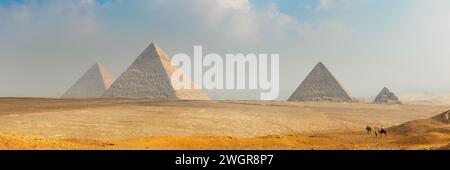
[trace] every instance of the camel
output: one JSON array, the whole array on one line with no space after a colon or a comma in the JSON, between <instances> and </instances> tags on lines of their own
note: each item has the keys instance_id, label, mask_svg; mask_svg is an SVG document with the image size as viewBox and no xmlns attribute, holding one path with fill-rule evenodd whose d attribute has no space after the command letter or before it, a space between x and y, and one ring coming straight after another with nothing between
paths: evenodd
<instances>
[{"instance_id":1,"label":"camel","mask_svg":"<svg viewBox=\"0 0 450 170\"><path fill-rule=\"evenodd\" d=\"M380 128L376 128L375 133L375 135L377 138L379 133L380 137L384 136L382 135L384 134L386 138L387 136L387 132L384 128L378 129Z\"/></svg>"},{"instance_id":2,"label":"camel","mask_svg":"<svg viewBox=\"0 0 450 170\"><path fill-rule=\"evenodd\" d=\"M366 129L367 134L371 134L373 130L376 137L378 137L378 136L382 137L384 133L385 137L387 137L387 131L383 128L385 127L380 128L376 127L372 127L368 125L367 124Z\"/></svg>"},{"instance_id":3,"label":"camel","mask_svg":"<svg viewBox=\"0 0 450 170\"><path fill-rule=\"evenodd\" d=\"M372 127L368 125L367 124L366 130L369 135L372 131Z\"/></svg>"}]
</instances>

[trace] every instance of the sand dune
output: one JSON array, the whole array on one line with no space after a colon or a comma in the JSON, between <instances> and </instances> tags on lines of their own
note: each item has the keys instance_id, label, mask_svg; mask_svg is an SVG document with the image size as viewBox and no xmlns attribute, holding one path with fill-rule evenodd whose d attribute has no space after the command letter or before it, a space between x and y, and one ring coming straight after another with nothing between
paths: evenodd
<instances>
[{"instance_id":1,"label":"sand dune","mask_svg":"<svg viewBox=\"0 0 450 170\"><path fill-rule=\"evenodd\" d=\"M428 132L450 132L450 126L449 115L450 111L448 111L443 113L427 119L423 119L410 121L400 125L389 128L388 130L391 131L402 134L410 134Z\"/></svg>"}]
</instances>

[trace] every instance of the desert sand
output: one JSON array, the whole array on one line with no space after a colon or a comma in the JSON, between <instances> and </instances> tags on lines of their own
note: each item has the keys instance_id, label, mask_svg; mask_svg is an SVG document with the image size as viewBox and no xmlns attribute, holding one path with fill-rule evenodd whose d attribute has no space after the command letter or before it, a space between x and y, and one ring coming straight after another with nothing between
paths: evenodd
<instances>
[{"instance_id":1,"label":"desert sand","mask_svg":"<svg viewBox=\"0 0 450 170\"><path fill-rule=\"evenodd\" d=\"M381 149L448 149L450 142L450 135L448 124L432 124L428 126L417 126L422 130L406 131L398 131L397 126L402 126L406 122L417 120L426 120L449 109L449 106L403 105L381 105L366 103L310 103L275 101L266 102L258 101L163 101L136 99L57 99L3 98L0 101L0 149L271 149L303 149L307 150L338 149L374 150ZM392 127L388 131L388 137L379 138L365 132L366 125Z\"/></svg>"}]
</instances>

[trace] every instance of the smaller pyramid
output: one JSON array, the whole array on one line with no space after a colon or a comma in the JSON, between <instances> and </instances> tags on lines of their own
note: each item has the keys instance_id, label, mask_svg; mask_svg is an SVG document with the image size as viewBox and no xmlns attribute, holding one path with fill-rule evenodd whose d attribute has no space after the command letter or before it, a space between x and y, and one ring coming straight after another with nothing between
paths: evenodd
<instances>
[{"instance_id":1,"label":"smaller pyramid","mask_svg":"<svg viewBox=\"0 0 450 170\"><path fill-rule=\"evenodd\" d=\"M111 74L103 67L99 64L95 64L79 79L77 81L61 98L97 98L101 97L104 93L112 84L116 78Z\"/></svg>"},{"instance_id":2,"label":"smaller pyramid","mask_svg":"<svg viewBox=\"0 0 450 170\"><path fill-rule=\"evenodd\" d=\"M385 86L380 92L376 98L375 97L374 103L383 104L401 104L401 103L398 97L392 92L387 88Z\"/></svg>"},{"instance_id":3,"label":"smaller pyramid","mask_svg":"<svg viewBox=\"0 0 450 170\"><path fill-rule=\"evenodd\" d=\"M321 101L342 102L351 102L352 100L350 95L333 75L320 61L309 74L296 90L291 96L288 101L303 101L301 102L310 101Z\"/></svg>"}]
</instances>

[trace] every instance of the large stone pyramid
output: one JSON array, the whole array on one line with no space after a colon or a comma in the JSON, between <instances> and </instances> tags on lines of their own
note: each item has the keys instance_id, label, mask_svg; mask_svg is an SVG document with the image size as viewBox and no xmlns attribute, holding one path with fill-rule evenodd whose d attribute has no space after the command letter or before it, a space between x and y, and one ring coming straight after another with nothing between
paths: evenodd
<instances>
[{"instance_id":1,"label":"large stone pyramid","mask_svg":"<svg viewBox=\"0 0 450 170\"><path fill-rule=\"evenodd\" d=\"M351 96L347 92L341 85L338 81L326 67L322 63L318 63L301 84L291 96L288 101L320 101L343 102L351 102L352 100Z\"/></svg>"},{"instance_id":2,"label":"large stone pyramid","mask_svg":"<svg viewBox=\"0 0 450 170\"><path fill-rule=\"evenodd\" d=\"M111 85L115 80L116 78L112 75L103 67L99 64L95 64L60 98L96 98L101 97L104 93Z\"/></svg>"},{"instance_id":3,"label":"large stone pyramid","mask_svg":"<svg viewBox=\"0 0 450 170\"><path fill-rule=\"evenodd\" d=\"M146 98L151 99L174 100L180 99L181 100L211 100L202 90L194 89L184 89L180 90L174 89L171 83L171 74L178 68L171 65L171 58L159 47L156 44L152 43L140 54L134 62L113 84L105 93L102 97L121 98ZM192 85L192 88L194 84L192 80L188 80Z\"/></svg>"},{"instance_id":4,"label":"large stone pyramid","mask_svg":"<svg viewBox=\"0 0 450 170\"><path fill-rule=\"evenodd\" d=\"M401 104L401 103L398 97L387 88L385 86L380 92L376 98L375 97L374 103L385 104Z\"/></svg>"}]
</instances>

